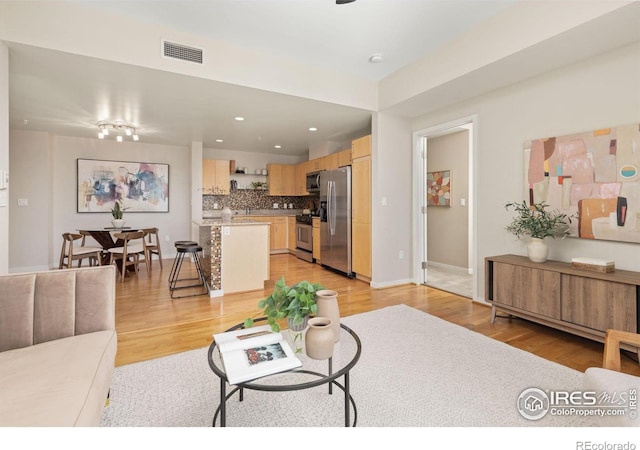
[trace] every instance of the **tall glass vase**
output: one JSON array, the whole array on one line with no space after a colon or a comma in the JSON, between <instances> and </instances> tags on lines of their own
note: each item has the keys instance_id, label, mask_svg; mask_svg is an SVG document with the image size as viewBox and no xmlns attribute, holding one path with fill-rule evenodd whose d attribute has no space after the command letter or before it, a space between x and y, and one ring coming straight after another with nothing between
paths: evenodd
<instances>
[{"instance_id":1,"label":"tall glass vase","mask_svg":"<svg viewBox=\"0 0 640 450\"><path fill-rule=\"evenodd\" d=\"M331 326L334 337L334 342L338 342L340 339L340 316L339 307L337 299L338 293L333 290L320 290L316 292L317 314L318 317L327 317L331 322Z\"/></svg>"}]
</instances>

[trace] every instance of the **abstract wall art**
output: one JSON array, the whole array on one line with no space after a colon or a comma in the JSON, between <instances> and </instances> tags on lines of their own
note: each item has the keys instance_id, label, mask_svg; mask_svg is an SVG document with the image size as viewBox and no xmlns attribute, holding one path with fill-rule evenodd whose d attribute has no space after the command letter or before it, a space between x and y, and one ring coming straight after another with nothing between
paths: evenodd
<instances>
[{"instance_id":1,"label":"abstract wall art","mask_svg":"<svg viewBox=\"0 0 640 450\"><path fill-rule=\"evenodd\" d=\"M77 211L82 213L89 212L110 212L117 200L121 200L128 212L169 212L169 165L156 163L110 161L86 159L77 159Z\"/></svg>"},{"instance_id":2,"label":"abstract wall art","mask_svg":"<svg viewBox=\"0 0 640 450\"><path fill-rule=\"evenodd\" d=\"M571 223L571 236L580 238L640 243L640 124L633 124L575 134L534 140L525 144L525 185L527 198L530 203L545 202L552 207L570 215L577 213L578 220Z\"/></svg>"},{"instance_id":3,"label":"abstract wall art","mask_svg":"<svg viewBox=\"0 0 640 450\"><path fill-rule=\"evenodd\" d=\"M426 184L427 200L427 206L451 206L451 175L450 170L444 170L446 171L427 172Z\"/></svg>"}]
</instances>

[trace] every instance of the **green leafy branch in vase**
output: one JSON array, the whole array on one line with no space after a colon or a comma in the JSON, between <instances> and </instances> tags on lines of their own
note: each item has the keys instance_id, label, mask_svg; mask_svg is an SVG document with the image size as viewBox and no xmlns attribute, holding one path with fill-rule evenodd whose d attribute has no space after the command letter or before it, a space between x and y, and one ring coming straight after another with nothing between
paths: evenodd
<instances>
[{"instance_id":1,"label":"green leafy branch in vase","mask_svg":"<svg viewBox=\"0 0 640 450\"><path fill-rule=\"evenodd\" d=\"M558 238L563 238L570 235L569 225L573 219L577 218L577 213L570 215L564 214L557 210L548 210L549 206L544 202L528 205L525 200L521 202L510 202L505 205L505 208L508 212L512 207L516 214L512 221L505 229L513 234L518 238L524 235L528 235L534 238L544 239L546 237Z\"/></svg>"}]
</instances>

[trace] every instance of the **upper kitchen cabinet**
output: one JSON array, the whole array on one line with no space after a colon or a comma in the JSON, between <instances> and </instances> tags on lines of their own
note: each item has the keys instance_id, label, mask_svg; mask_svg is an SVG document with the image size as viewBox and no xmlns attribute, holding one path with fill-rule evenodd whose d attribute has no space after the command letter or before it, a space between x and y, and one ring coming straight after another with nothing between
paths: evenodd
<instances>
[{"instance_id":1,"label":"upper kitchen cabinet","mask_svg":"<svg viewBox=\"0 0 640 450\"><path fill-rule=\"evenodd\" d=\"M352 149L349 148L342 151L338 152L338 167L342 167L347 166L352 164Z\"/></svg>"},{"instance_id":2,"label":"upper kitchen cabinet","mask_svg":"<svg viewBox=\"0 0 640 450\"><path fill-rule=\"evenodd\" d=\"M269 189L269 195L276 196L296 196L296 166L287 164L268 164L267 167L268 172L267 181Z\"/></svg>"},{"instance_id":3,"label":"upper kitchen cabinet","mask_svg":"<svg viewBox=\"0 0 640 450\"><path fill-rule=\"evenodd\" d=\"M306 175L309 171L310 162L306 161L299 163L295 166L295 174L296 178L295 183L295 191L297 196L304 196L309 195L306 189Z\"/></svg>"},{"instance_id":4,"label":"upper kitchen cabinet","mask_svg":"<svg viewBox=\"0 0 640 450\"><path fill-rule=\"evenodd\" d=\"M316 159L309 160L308 172L314 172L322 170L324 170L324 163L323 158L314 158Z\"/></svg>"},{"instance_id":5,"label":"upper kitchen cabinet","mask_svg":"<svg viewBox=\"0 0 640 450\"><path fill-rule=\"evenodd\" d=\"M371 134L363 137L356 139L352 141L352 153L351 157L354 159L371 155Z\"/></svg>"},{"instance_id":6,"label":"upper kitchen cabinet","mask_svg":"<svg viewBox=\"0 0 640 450\"><path fill-rule=\"evenodd\" d=\"M230 164L229 160L216 160L204 159L202 165L202 184L203 194L218 195L228 195L230 190Z\"/></svg>"},{"instance_id":7,"label":"upper kitchen cabinet","mask_svg":"<svg viewBox=\"0 0 640 450\"><path fill-rule=\"evenodd\" d=\"M323 162L323 170L333 170L338 168L339 166L339 157L338 153L333 153L322 158Z\"/></svg>"}]
</instances>

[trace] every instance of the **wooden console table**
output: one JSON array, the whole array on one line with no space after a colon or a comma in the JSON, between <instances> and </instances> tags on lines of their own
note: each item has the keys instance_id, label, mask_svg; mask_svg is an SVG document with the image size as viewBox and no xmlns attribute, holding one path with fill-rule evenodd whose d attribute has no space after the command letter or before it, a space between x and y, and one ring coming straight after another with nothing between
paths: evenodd
<instances>
[{"instance_id":1,"label":"wooden console table","mask_svg":"<svg viewBox=\"0 0 640 450\"><path fill-rule=\"evenodd\" d=\"M510 255L501 255L485 258L485 299L492 304L491 324L495 321L496 311L501 310L512 315L601 342L604 342L605 331L610 328L638 333L640 321L640 272L618 270L608 273L601 273L573 268L570 263L555 261L548 261L544 263L534 263L524 256ZM626 347L627 350L638 351L640 356L640 350L634 347Z\"/></svg>"}]
</instances>

